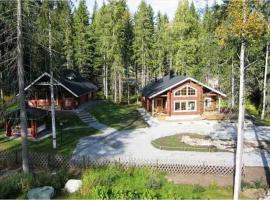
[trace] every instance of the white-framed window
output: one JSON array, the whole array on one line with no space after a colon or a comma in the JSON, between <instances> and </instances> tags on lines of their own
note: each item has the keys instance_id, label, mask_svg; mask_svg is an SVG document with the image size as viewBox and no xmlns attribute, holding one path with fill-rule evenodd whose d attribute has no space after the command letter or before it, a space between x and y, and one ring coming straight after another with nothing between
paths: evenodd
<instances>
[{"instance_id":1,"label":"white-framed window","mask_svg":"<svg viewBox=\"0 0 270 200\"><path fill-rule=\"evenodd\" d=\"M204 101L205 101L205 108L211 108L212 102L212 98L210 97L206 97Z\"/></svg>"},{"instance_id":2,"label":"white-framed window","mask_svg":"<svg viewBox=\"0 0 270 200\"><path fill-rule=\"evenodd\" d=\"M197 110L197 104L195 100L187 100L185 101L175 101L174 104L174 111L177 112L193 112Z\"/></svg>"},{"instance_id":3,"label":"white-framed window","mask_svg":"<svg viewBox=\"0 0 270 200\"><path fill-rule=\"evenodd\" d=\"M194 88L190 86L183 86L185 87L181 88L174 93L174 96L196 96L197 92L198 91Z\"/></svg>"}]
</instances>

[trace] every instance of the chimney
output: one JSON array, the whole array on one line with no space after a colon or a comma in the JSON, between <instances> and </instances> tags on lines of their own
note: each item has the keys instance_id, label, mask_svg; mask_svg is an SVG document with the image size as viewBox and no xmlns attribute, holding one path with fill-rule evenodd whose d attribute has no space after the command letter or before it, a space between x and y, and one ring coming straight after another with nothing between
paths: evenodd
<instances>
[{"instance_id":1,"label":"chimney","mask_svg":"<svg viewBox=\"0 0 270 200\"><path fill-rule=\"evenodd\" d=\"M170 79L171 78L175 77L174 76L174 70L171 69L169 72Z\"/></svg>"}]
</instances>

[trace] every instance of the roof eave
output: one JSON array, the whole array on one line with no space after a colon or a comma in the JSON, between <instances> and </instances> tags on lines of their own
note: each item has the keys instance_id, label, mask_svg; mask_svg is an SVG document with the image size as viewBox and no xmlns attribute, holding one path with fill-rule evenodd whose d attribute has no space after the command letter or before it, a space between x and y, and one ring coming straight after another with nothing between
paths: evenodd
<instances>
[{"instance_id":1,"label":"roof eave","mask_svg":"<svg viewBox=\"0 0 270 200\"><path fill-rule=\"evenodd\" d=\"M179 82L165 89L150 96L147 98L151 99L157 96L162 93L167 91L168 90L173 88L180 84L186 82L184 81L190 80L196 82L196 83L201 85L206 88L216 93L225 98L227 97L227 95L217 90L202 83L190 77L188 77Z\"/></svg>"}]
</instances>

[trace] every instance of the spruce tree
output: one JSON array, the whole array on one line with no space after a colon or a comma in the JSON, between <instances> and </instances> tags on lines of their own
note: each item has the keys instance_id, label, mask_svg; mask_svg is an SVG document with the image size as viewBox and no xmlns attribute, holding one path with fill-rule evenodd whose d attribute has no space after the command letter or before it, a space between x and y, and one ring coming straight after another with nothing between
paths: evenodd
<instances>
[{"instance_id":1,"label":"spruce tree","mask_svg":"<svg viewBox=\"0 0 270 200\"><path fill-rule=\"evenodd\" d=\"M133 48L135 64L138 66L137 70L140 70L141 79L141 83L140 86L143 87L149 82L153 75L152 72L154 71L153 68L153 52L154 40L153 36L154 34L154 30L153 11L150 5L147 5L145 1L142 1L138 8L138 10L135 14L134 19L134 37Z\"/></svg>"}]
</instances>

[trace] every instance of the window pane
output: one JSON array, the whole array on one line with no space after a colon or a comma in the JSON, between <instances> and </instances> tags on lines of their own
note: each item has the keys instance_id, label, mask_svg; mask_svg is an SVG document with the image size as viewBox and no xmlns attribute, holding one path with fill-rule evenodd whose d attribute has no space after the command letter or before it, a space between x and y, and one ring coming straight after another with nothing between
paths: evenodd
<instances>
[{"instance_id":1,"label":"window pane","mask_svg":"<svg viewBox=\"0 0 270 200\"><path fill-rule=\"evenodd\" d=\"M211 99L210 98L206 98L205 101L205 106L206 108L210 108L211 106Z\"/></svg>"},{"instance_id":2,"label":"window pane","mask_svg":"<svg viewBox=\"0 0 270 200\"><path fill-rule=\"evenodd\" d=\"M187 94L187 88L185 86L182 90L181 88L181 95L184 96Z\"/></svg>"},{"instance_id":3,"label":"window pane","mask_svg":"<svg viewBox=\"0 0 270 200\"><path fill-rule=\"evenodd\" d=\"M189 101L188 104L188 110L191 111L195 111L195 102L193 101Z\"/></svg>"},{"instance_id":4,"label":"window pane","mask_svg":"<svg viewBox=\"0 0 270 200\"><path fill-rule=\"evenodd\" d=\"M176 93L175 91L175 96L180 96L181 94L179 89Z\"/></svg>"},{"instance_id":5,"label":"window pane","mask_svg":"<svg viewBox=\"0 0 270 200\"><path fill-rule=\"evenodd\" d=\"M195 89L194 89L190 87L188 87L188 95L195 95L196 92Z\"/></svg>"},{"instance_id":6,"label":"window pane","mask_svg":"<svg viewBox=\"0 0 270 200\"><path fill-rule=\"evenodd\" d=\"M175 111L179 111L180 109L180 103L179 102L175 102Z\"/></svg>"},{"instance_id":7,"label":"window pane","mask_svg":"<svg viewBox=\"0 0 270 200\"><path fill-rule=\"evenodd\" d=\"M184 111L186 110L186 102L181 102L181 110Z\"/></svg>"}]
</instances>

